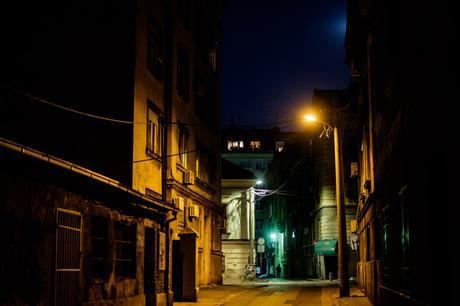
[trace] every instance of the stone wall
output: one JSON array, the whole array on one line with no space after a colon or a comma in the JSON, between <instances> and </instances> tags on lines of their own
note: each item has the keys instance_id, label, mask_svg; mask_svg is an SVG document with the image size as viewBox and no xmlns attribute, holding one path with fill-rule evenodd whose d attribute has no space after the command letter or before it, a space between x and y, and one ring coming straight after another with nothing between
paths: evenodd
<instances>
[{"instance_id":1,"label":"stone wall","mask_svg":"<svg viewBox=\"0 0 460 306\"><path fill-rule=\"evenodd\" d=\"M245 268L249 261L249 251L250 245L249 240L222 240L222 250L225 257L225 268L223 276L223 284L231 284L240 283L244 281L244 272Z\"/></svg>"}]
</instances>

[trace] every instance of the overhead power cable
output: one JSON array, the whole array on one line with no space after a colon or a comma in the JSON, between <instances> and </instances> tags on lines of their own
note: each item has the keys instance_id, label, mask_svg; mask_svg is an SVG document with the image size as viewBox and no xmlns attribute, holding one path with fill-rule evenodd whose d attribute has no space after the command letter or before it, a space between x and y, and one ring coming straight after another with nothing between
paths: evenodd
<instances>
[{"instance_id":1,"label":"overhead power cable","mask_svg":"<svg viewBox=\"0 0 460 306\"><path fill-rule=\"evenodd\" d=\"M38 97L19 89L13 87L8 85L4 85L5 87L14 92L21 95L33 100L61 110L69 112L93 119L101 120L114 123L131 125L142 124L146 125L149 122L138 122L126 120L119 119L110 117L97 115L90 113L81 111L68 107L58 104L42 98ZM186 126L193 126L210 128L209 126L202 124L187 123L177 122L161 122L167 124L174 124Z\"/></svg>"}]
</instances>

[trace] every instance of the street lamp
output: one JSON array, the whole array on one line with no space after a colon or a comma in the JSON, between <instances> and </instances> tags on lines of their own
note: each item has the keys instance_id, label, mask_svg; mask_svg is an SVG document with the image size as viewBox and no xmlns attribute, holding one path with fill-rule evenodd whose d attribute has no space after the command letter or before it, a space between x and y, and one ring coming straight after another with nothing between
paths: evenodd
<instances>
[{"instance_id":1,"label":"street lamp","mask_svg":"<svg viewBox=\"0 0 460 306\"><path fill-rule=\"evenodd\" d=\"M332 126L326 122L318 119L312 114L304 115L304 119L309 122L320 122L325 126L326 136L330 130L333 130L334 136L334 151L335 167L336 189L337 222L338 228L338 272L340 291L340 297L344 297L349 296L350 292L348 270L347 252L346 231L345 197L342 164L342 157L341 144L339 138L339 131L336 125Z\"/></svg>"}]
</instances>

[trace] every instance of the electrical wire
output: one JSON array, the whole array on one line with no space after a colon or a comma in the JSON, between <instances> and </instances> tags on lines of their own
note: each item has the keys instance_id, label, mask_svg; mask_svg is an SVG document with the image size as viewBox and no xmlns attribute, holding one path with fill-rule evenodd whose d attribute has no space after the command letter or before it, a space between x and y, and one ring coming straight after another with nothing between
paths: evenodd
<instances>
[{"instance_id":1,"label":"electrical wire","mask_svg":"<svg viewBox=\"0 0 460 306\"><path fill-rule=\"evenodd\" d=\"M82 116L114 123L122 124L126 124L133 125L142 124L146 125L149 122L139 122L124 120L103 116L93 114L86 112L81 111L55 103L33 95L22 90L13 87L9 85L3 85L8 89L16 93L36 101L59 109L65 111L80 115ZM173 124L187 126L191 126L211 128L210 126L202 124L187 123L179 122L168 122L164 121L160 123L167 124Z\"/></svg>"},{"instance_id":2,"label":"electrical wire","mask_svg":"<svg viewBox=\"0 0 460 306\"><path fill-rule=\"evenodd\" d=\"M166 157L178 156L179 155L191 153L198 152L198 150L190 150L192 151L188 151L177 153L166 155ZM153 160L158 160L156 159L161 158L161 156L158 156L158 158L153 157L151 158L139 160L135 160L130 163L136 163L148 161Z\"/></svg>"},{"instance_id":3,"label":"electrical wire","mask_svg":"<svg viewBox=\"0 0 460 306\"><path fill-rule=\"evenodd\" d=\"M276 189L270 193L265 195L260 196L259 200L266 197L270 196L274 194L283 188L292 178L296 172L295 173L296 168L309 156L305 156L296 163L293 168L291 168L290 174L288 178Z\"/></svg>"}]
</instances>

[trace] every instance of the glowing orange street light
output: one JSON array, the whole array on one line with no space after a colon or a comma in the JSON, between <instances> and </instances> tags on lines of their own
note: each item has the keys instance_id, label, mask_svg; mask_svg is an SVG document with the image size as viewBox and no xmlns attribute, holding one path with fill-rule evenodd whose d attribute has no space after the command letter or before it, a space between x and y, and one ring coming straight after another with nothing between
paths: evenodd
<instances>
[{"instance_id":1,"label":"glowing orange street light","mask_svg":"<svg viewBox=\"0 0 460 306\"><path fill-rule=\"evenodd\" d=\"M338 273L340 290L340 297L349 296L350 291L349 284L347 252L346 231L345 199L342 163L342 155L338 128L324 121L320 120L312 114L308 114L303 117L307 122L319 122L326 126L326 136L329 130L333 130L334 134L334 148L335 166L336 188L337 223L338 227Z\"/></svg>"}]
</instances>

